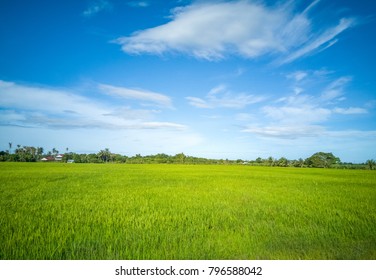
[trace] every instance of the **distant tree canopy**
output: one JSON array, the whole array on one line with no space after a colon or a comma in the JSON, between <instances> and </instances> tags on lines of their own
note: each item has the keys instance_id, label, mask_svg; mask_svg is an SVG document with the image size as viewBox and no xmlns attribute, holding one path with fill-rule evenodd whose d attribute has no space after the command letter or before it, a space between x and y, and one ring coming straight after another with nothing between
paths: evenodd
<instances>
[{"instance_id":1,"label":"distant tree canopy","mask_svg":"<svg viewBox=\"0 0 376 280\"><path fill-rule=\"evenodd\" d=\"M369 159L371 160L367 160L366 163L369 169L372 170L375 168L376 164L375 160Z\"/></svg>"},{"instance_id":2,"label":"distant tree canopy","mask_svg":"<svg viewBox=\"0 0 376 280\"><path fill-rule=\"evenodd\" d=\"M333 164L337 164L340 163L340 159L337 157L336 157L331 153L318 152L318 153L313 154L312 156L306 159L306 163L309 167L324 168L328 168L332 166Z\"/></svg>"},{"instance_id":3,"label":"distant tree canopy","mask_svg":"<svg viewBox=\"0 0 376 280\"><path fill-rule=\"evenodd\" d=\"M65 148L66 152L62 158L56 159L59 151L54 148L46 153L43 148L17 145L17 149L12 153L12 144L9 142L9 150L5 151L0 151L0 161L31 162L42 161L47 158L50 161L68 162L83 163L117 163L140 164L231 164L261 166L295 167L332 168L365 169L373 170L376 166L375 160L369 159L366 163L360 164L346 163L342 163L340 159L331 153L319 152L316 153L306 159L290 160L284 157L277 159L272 157L264 158L259 157L254 160L247 160L239 159L235 160L221 159L210 159L198 157L188 156L183 153L172 155L161 153L154 155L149 155L143 156L139 154L132 156L127 156L113 153L107 148L101 150L97 153L81 154L70 152L68 148Z\"/></svg>"}]
</instances>

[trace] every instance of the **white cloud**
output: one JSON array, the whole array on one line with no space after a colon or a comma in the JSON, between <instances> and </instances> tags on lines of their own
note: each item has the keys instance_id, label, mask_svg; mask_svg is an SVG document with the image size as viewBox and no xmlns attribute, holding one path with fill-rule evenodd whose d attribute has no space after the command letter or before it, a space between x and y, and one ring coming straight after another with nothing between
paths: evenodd
<instances>
[{"instance_id":1,"label":"white cloud","mask_svg":"<svg viewBox=\"0 0 376 280\"><path fill-rule=\"evenodd\" d=\"M99 84L99 89L103 92L109 95L120 97L127 99L132 99L144 101L149 102L149 103L163 107L173 108L171 98L165 95L158 93L141 89L133 89L122 87L118 87L110 85L103 84Z\"/></svg>"},{"instance_id":2,"label":"white cloud","mask_svg":"<svg viewBox=\"0 0 376 280\"><path fill-rule=\"evenodd\" d=\"M107 10L111 10L112 8L112 7L111 3L105 0L97 0L93 2L92 2L88 8L83 12L83 15L86 17L91 17L102 11Z\"/></svg>"},{"instance_id":3,"label":"white cloud","mask_svg":"<svg viewBox=\"0 0 376 280\"><path fill-rule=\"evenodd\" d=\"M321 95L321 99L324 101L328 102L337 100L343 96L345 87L352 79L351 77L340 77L331 83L326 87Z\"/></svg>"},{"instance_id":4,"label":"white cloud","mask_svg":"<svg viewBox=\"0 0 376 280\"><path fill-rule=\"evenodd\" d=\"M303 96L292 97L288 97L281 101L278 101L283 104L276 106L265 106L261 108L260 115L262 119L263 125L257 124L256 120L254 124L247 125L242 131L265 137L293 139L304 137L316 137L325 131L325 127L321 125L329 119L332 113L330 109L321 106L311 97L301 95Z\"/></svg>"},{"instance_id":5,"label":"white cloud","mask_svg":"<svg viewBox=\"0 0 376 280\"><path fill-rule=\"evenodd\" d=\"M301 93L305 90L303 88L299 87L294 87L293 90L296 95L302 94Z\"/></svg>"},{"instance_id":6,"label":"white cloud","mask_svg":"<svg viewBox=\"0 0 376 280\"><path fill-rule=\"evenodd\" d=\"M203 99L195 97L186 97L186 98L189 102L189 104L195 107L200 108L212 108L210 104L206 101Z\"/></svg>"},{"instance_id":7,"label":"white cloud","mask_svg":"<svg viewBox=\"0 0 376 280\"><path fill-rule=\"evenodd\" d=\"M203 2L177 8L172 11L171 21L163 25L148 29L138 31L127 37L121 37L114 41L122 46L122 50L127 53L134 54L146 53L159 55L170 52L184 53L201 59L212 60L222 59L229 55L238 55L248 58L253 58L268 54L278 54L282 57L280 64L287 63L311 53L316 50L334 44L337 35L354 25L354 20L343 18L338 25L317 34L313 32L313 23L308 17L308 13L319 1L314 1L308 8L301 13L294 13L294 9L291 4L268 6L259 1L240 1Z\"/></svg>"},{"instance_id":8,"label":"white cloud","mask_svg":"<svg viewBox=\"0 0 376 280\"><path fill-rule=\"evenodd\" d=\"M326 135L329 137L334 137L341 132L333 133L327 130L326 125L334 114L348 115L363 114L369 113L365 108L353 107L344 108L332 105L345 101L345 88L352 79L347 76L340 77L328 82L328 76L323 73L319 74L315 72L298 71L286 76L287 79L293 80L293 94L281 97L274 103L261 107L259 113L259 121L253 119L251 124L245 126L243 132L251 133L260 136L267 137L293 139L297 139L301 137L317 137L321 135ZM316 94L305 94L309 91L317 91ZM308 85L312 88L307 90L302 87ZM317 80L315 82L321 86L315 87L313 80ZM323 84L324 82L328 85Z\"/></svg>"},{"instance_id":9,"label":"white cloud","mask_svg":"<svg viewBox=\"0 0 376 280\"><path fill-rule=\"evenodd\" d=\"M226 85L220 85L212 89L211 89L204 99L195 97L185 97L189 102L189 104L195 107L202 108L229 108L240 109L252 104L258 103L266 99L261 96L252 95L244 93L234 93L227 89Z\"/></svg>"},{"instance_id":10,"label":"white cloud","mask_svg":"<svg viewBox=\"0 0 376 280\"><path fill-rule=\"evenodd\" d=\"M47 87L35 86L25 86L10 82L0 81L0 92L1 96L0 101L1 106L7 108L15 108L23 110L43 111L49 113L63 113L63 110L67 110L76 112L80 114L89 114L95 112L103 113L105 112L98 107L89 100L84 97L74 94L64 89L52 89ZM87 107L81 106L87 103Z\"/></svg>"},{"instance_id":11,"label":"white cloud","mask_svg":"<svg viewBox=\"0 0 376 280\"><path fill-rule=\"evenodd\" d=\"M343 141L347 141L356 138L361 140L365 140L367 138L376 139L376 131L374 130L364 131L366 130L337 130L329 131L325 126L317 125L302 125L286 126L280 125L274 124L276 125L264 126L248 126L243 129L242 132L251 133L264 138L288 139L293 140L301 138L315 138L322 141L322 139L337 139Z\"/></svg>"},{"instance_id":12,"label":"white cloud","mask_svg":"<svg viewBox=\"0 0 376 280\"><path fill-rule=\"evenodd\" d=\"M292 73L291 73L286 76L287 78L295 80L297 82L301 81L302 80L306 77L307 77L308 73L305 71L296 71Z\"/></svg>"},{"instance_id":13,"label":"white cloud","mask_svg":"<svg viewBox=\"0 0 376 280\"><path fill-rule=\"evenodd\" d=\"M153 129L165 128L178 129L185 129L186 127L185 125L177 124L178 123L164 122L143 122L142 124L142 128Z\"/></svg>"},{"instance_id":14,"label":"white cloud","mask_svg":"<svg viewBox=\"0 0 376 280\"><path fill-rule=\"evenodd\" d=\"M112 112L107 114L103 114L103 116L112 116L119 117L124 119L143 120L151 120L155 114L157 114L161 112L158 110L151 110L137 109L133 109L129 106L123 106L125 107L121 107L111 108Z\"/></svg>"},{"instance_id":15,"label":"white cloud","mask_svg":"<svg viewBox=\"0 0 376 280\"><path fill-rule=\"evenodd\" d=\"M366 110L367 109L355 107L343 108L339 108L337 107L333 109L333 111L334 113L347 115L354 114L365 114L369 112Z\"/></svg>"},{"instance_id":16,"label":"white cloud","mask_svg":"<svg viewBox=\"0 0 376 280\"><path fill-rule=\"evenodd\" d=\"M56 89L39 86L27 86L9 82L0 81L0 108L3 108L0 118L0 125L32 127L65 128L90 128L119 129L176 129L181 130L187 128L183 125L172 122L163 122L153 121L155 114L159 112L155 110L148 110L132 109L128 107L115 106L81 96L71 90L66 90ZM166 104L163 96L146 94L140 98L141 100L150 99Z\"/></svg>"},{"instance_id":17,"label":"white cloud","mask_svg":"<svg viewBox=\"0 0 376 280\"><path fill-rule=\"evenodd\" d=\"M333 137L340 138L338 139L349 138L358 138L362 140L363 140L366 138L370 138L376 140L376 130L367 130L369 131L361 130L354 130L348 129L350 130L336 131L330 131L326 132L327 135Z\"/></svg>"},{"instance_id":18,"label":"white cloud","mask_svg":"<svg viewBox=\"0 0 376 280\"><path fill-rule=\"evenodd\" d=\"M246 132L250 133L255 134L262 137L272 137L288 139L295 139L303 137L316 137L321 135L325 132L325 128L321 126L315 125L273 125L269 126L262 127L258 126L250 126L243 129L242 132Z\"/></svg>"},{"instance_id":19,"label":"white cloud","mask_svg":"<svg viewBox=\"0 0 376 280\"><path fill-rule=\"evenodd\" d=\"M321 0L316 0L312 2L303 12L303 14L307 14L312 8L318 4Z\"/></svg>"},{"instance_id":20,"label":"white cloud","mask_svg":"<svg viewBox=\"0 0 376 280\"><path fill-rule=\"evenodd\" d=\"M278 121L279 123L288 124L305 124L320 123L326 121L330 117L331 113L330 109L323 108L309 104L306 104L298 107L286 106L278 106L280 107L272 106L266 106L262 108L262 112L268 117L274 121Z\"/></svg>"},{"instance_id":21,"label":"white cloud","mask_svg":"<svg viewBox=\"0 0 376 280\"><path fill-rule=\"evenodd\" d=\"M307 55L311 53L316 50L322 51L330 47L339 41L335 37L347 29L355 25L355 21L352 19L348 19L344 18L340 20L338 25L327 30L318 36L314 39L310 40L305 44L298 49L294 51L281 61L280 64L283 64L291 62L299 58Z\"/></svg>"},{"instance_id":22,"label":"white cloud","mask_svg":"<svg viewBox=\"0 0 376 280\"><path fill-rule=\"evenodd\" d=\"M130 1L132 2L128 2L127 4L132 7L141 8L145 8L149 6L150 5L149 2L145 1Z\"/></svg>"}]
</instances>

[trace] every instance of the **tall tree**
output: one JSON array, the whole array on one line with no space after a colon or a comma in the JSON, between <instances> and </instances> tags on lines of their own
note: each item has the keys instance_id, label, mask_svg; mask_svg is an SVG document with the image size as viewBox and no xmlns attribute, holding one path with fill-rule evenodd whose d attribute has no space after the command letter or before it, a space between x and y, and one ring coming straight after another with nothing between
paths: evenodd
<instances>
[{"instance_id":1,"label":"tall tree","mask_svg":"<svg viewBox=\"0 0 376 280\"><path fill-rule=\"evenodd\" d=\"M278 166L285 167L289 166L288 165L288 161L285 157L281 157L277 162Z\"/></svg>"},{"instance_id":2,"label":"tall tree","mask_svg":"<svg viewBox=\"0 0 376 280\"><path fill-rule=\"evenodd\" d=\"M337 157L336 157L331 153L318 152L318 153L313 154L312 156L306 159L306 162L308 166L322 168L328 168L332 165L338 163L340 163L340 159Z\"/></svg>"},{"instance_id":3,"label":"tall tree","mask_svg":"<svg viewBox=\"0 0 376 280\"><path fill-rule=\"evenodd\" d=\"M370 159L366 161L366 165L367 164L369 169L372 170L373 170L376 164L375 160L371 159Z\"/></svg>"},{"instance_id":4,"label":"tall tree","mask_svg":"<svg viewBox=\"0 0 376 280\"><path fill-rule=\"evenodd\" d=\"M101 150L98 154L98 156L102 161L107 163L110 159L111 157L111 153L109 149L107 147L105 150Z\"/></svg>"},{"instance_id":5,"label":"tall tree","mask_svg":"<svg viewBox=\"0 0 376 280\"><path fill-rule=\"evenodd\" d=\"M44 149L41 147L37 147L37 160L40 160L43 155L43 153Z\"/></svg>"}]
</instances>

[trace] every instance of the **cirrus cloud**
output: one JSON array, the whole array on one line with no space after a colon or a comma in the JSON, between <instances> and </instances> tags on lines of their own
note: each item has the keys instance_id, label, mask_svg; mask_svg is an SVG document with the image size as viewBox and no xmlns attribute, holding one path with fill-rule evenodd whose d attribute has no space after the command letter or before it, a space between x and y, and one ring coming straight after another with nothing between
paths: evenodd
<instances>
[{"instance_id":1,"label":"cirrus cloud","mask_svg":"<svg viewBox=\"0 0 376 280\"><path fill-rule=\"evenodd\" d=\"M367 114L369 110L359 107L341 107L333 105L346 101L346 87L353 78L346 76L338 77L331 81L322 72L318 76L316 72L304 71L297 71L287 75L286 78L293 81L293 85L292 89L294 93L287 96L282 97L271 103L260 108L259 113L261 117L260 122L253 120L253 124L245 125L242 131L264 137L291 139L296 139L304 137L318 137L322 135L333 137L339 133L328 130L326 126L334 114L341 115L352 115ZM306 84L318 91L314 94L308 94L305 88ZM319 79L315 82L320 85L318 88L314 87L311 79ZM324 80L326 84L322 84ZM312 91L312 88L308 91Z\"/></svg>"},{"instance_id":2,"label":"cirrus cloud","mask_svg":"<svg viewBox=\"0 0 376 280\"><path fill-rule=\"evenodd\" d=\"M234 93L228 89L226 85L220 85L210 90L208 94L204 98L192 97L186 97L190 105L199 108L229 108L238 109L243 108L251 104L259 103L265 99L264 97L243 93Z\"/></svg>"},{"instance_id":3,"label":"cirrus cloud","mask_svg":"<svg viewBox=\"0 0 376 280\"><path fill-rule=\"evenodd\" d=\"M145 8L149 6L150 5L149 2L145 1L132 1L127 3L128 5L128 6L136 8Z\"/></svg>"},{"instance_id":4,"label":"cirrus cloud","mask_svg":"<svg viewBox=\"0 0 376 280\"><path fill-rule=\"evenodd\" d=\"M132 54L139 54L143 53L160 55L165 53L174 52L187 54L201 59L212 60L219 60L231 55L237 55L247 58L254 58L269 54L279 54L278 64L289 63L299 58L310 54L317 50L322 50L331 46L337 42L337 36L349 28L355 25L355 20L348 18L341 18L338 24L319 32L315 30L313 21L308 17L308 13L319 1L315 1L301 13L296 13L291 4L268 6L259 1L234 1L214 3L210 2L196 3L172 10L171 21L165 24L133 33L132 35L118 38L114 42L120 44L124 52Z\"/></svg>"},{"instance_id":5,"label":"cirrus cloud","mask_svg":"<svg viewBox=\"0 0 376 280\"><path fill-rule=\"evenodd\" d=\"M109 2L105 0L98 0L96 1L91 3L89 7L83 12L83 16L87 17L91 17L97 14L102 11L107 11L112 9L112 4Z\"/></svg>"},{"instance_id":6,"label":"cirrus cloud","mask_svg":"<svg viewBox=\"0 0 376 280\"><path fill-rule=\"evenodd\" d=\"M356 114L365 114L369 112L366 109L357 107L341 108L336 107L336 108L333 109L334 114L335 113L347 115Z\"/></svg>"},{"instance_id":7,"label":"cirrus cloud","mask_svg":"<svg viewBox=\"0 0 376 280\"><path fill-rule=\"evenodd\" d=\"M114 86L105 84L99 84L100 91L109 95L123 98L128 99L132 99L136 100L145 101L149 103L163 107L173 108L171 98L165 95L158 93L146 90L140 89L135 89L123 87Z\"/></svg>"},{"instance_id":8,"label":"cirrus cloud","mask_svg":"<svg viewBox=\"0 0 376 280\"><path fill-rule=\"evenodd\" d=\"M117 129L165 129L182 130L187 127L181 124L165 121L160 122L153 120L158 111L154 110L134 109L128 106L121 106L108 102L105 104L99 100L83 96L70 89L64 89L49 88L45 86L29 86L0 80L0 107L1 111L0 120L0 126L42 127L59 129L80 128L99 128L116 130ZM141 100L149 100L166 105L170 105L170 101L166 96L159 94L155 94L135 91L135 92L130 91L129 96ZM118 89L107 84L104 89ZM98 87L104 87L104 84Z\"/></svg>"}]
</instances>

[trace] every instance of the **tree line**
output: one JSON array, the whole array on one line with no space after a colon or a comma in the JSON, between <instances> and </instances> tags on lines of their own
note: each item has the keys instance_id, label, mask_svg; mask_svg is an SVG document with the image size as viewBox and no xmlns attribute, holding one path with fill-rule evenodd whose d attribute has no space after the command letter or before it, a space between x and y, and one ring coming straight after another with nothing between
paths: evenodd
<instances>
[{"instance_id":1,"label":"tree line","mask_svg":"<svg viewBox=\"0 0 376 280\"><path fill-rule=\"evenodd\" d=\"M291 160L284 157L277 159L272 157L264 158L259 157L254 160L245 160L239 159L235 160L223 159L211 159L199 157L188 156L183 153L172 155L161 153L154 155L148 155L144 156L137 154L133 156L129 156L113 153L107 148L99 151L98 153L78 153L70 152L67 147L62 157L59 157L58 161L62 162L87 163L118 163L141 164L216 164L264 166L293 167L305 168L303 167L326 168L368 169L376 169L376 162L371 159L361 164L356 164L343 162L331 153L318 152L305 159L298 159ZM50 161L56 161L60 152L54 148L51 151L45 152L44 148L40 147L25 146L17 145L17 148L13 150L12 143L9 143L9 150L4 151L0 151L0 161L13 162L27 162Z\"/></svg>"}]
</instances>

